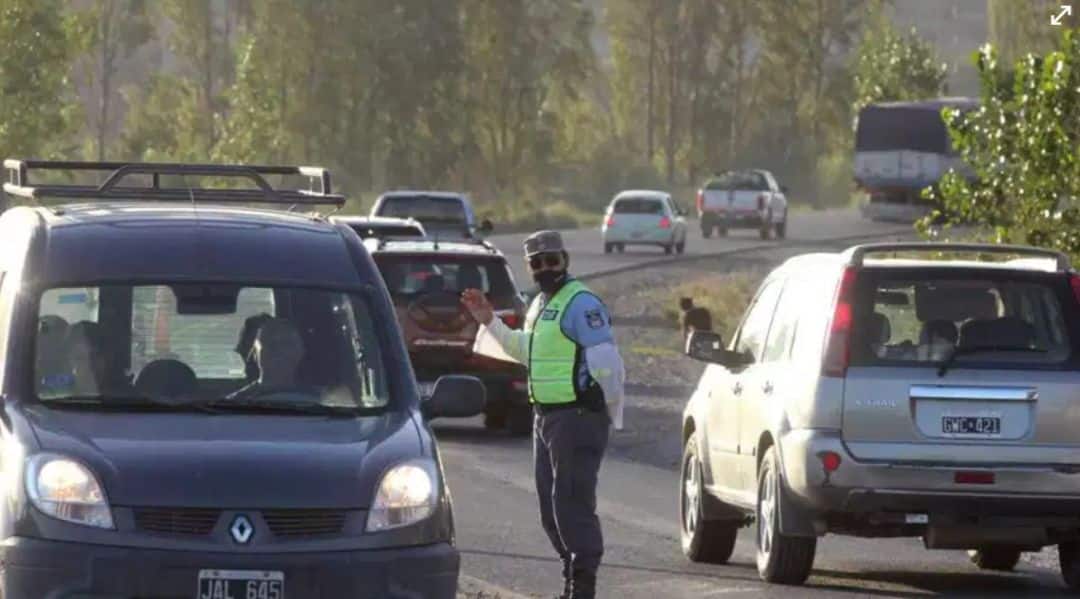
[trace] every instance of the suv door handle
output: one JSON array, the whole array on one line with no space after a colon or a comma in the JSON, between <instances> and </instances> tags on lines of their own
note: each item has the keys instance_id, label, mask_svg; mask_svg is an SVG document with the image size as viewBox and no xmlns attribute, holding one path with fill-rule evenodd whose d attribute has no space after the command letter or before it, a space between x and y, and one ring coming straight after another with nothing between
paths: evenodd
<instances>
[{"instance_id":1,"label":"suv door handle","mask_svg":"<svg viewBox=\"0 0 1080 599\"><path fill-rule=\"evenodd\" d=\"M733 387L732 390L735 395L741 395L743 388L741 384L742 383L736 382Z\"/></svg>"},{"instance_id":2,"label":"suv door handle","mask_svg":"<svg viewBox=\"0 0 1080 599\"><path fill-rule=\"evenodd\" d=\"M762 391L766 394L771 394L773 390L773 386L771 382L766 382L763 384Z\"/></svg>"}]
</instances>

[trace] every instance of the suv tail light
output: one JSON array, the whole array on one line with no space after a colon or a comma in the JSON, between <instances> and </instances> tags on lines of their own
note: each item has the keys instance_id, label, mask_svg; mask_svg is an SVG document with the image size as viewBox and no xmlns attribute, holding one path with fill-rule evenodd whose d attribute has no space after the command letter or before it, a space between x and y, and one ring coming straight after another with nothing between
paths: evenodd
<instances>
[{"instance_id":1,"label":"suv tail light","mask_svg":"<svg viewBox=\"0 0 1080 599\"><path fill-rule=\"evenodd\" d=\"M699 213L703 212L704 206L704 190L698 190L696 198L696 208Z\"/></svg>"},{"instance_id":2,"label":"suv tail light","mask_svg":"<svg viewBox=\"0 0 1080 599\"><path fill-rule=\"evenodd\" d=\"M764 194L762 194L757 197L757 207L759 211L764 211L768 197Z\"/></svg>"},{"instance_id":3,"label":"suv tail light","mask_svg":"<svg viewBox=\"0 0 1080 599\"><path fill-rule=\"evenodd\" d=\"M614 226L615 222L614 216L613 215L609 215L606 221L606 225L609 227Z\"/></svg>"},{"instance_id":4,"label":"suv tail light","mask_svg":"<svg viewBox=\"0 0 1080 599\"><path fill-rule=\"evenodd\" d=\"M825 376L844 377L850 361L850 343L853 321L853 308L855 287L857 271L852 267L846 267L842 274L837 288L834 312L830 326L823 364L822 374Z\"/></svg>"},{"instance_id":5,"label":"suv tail light","mask_svg":"<svg viewBox=\"0 0 1080 599\"><path fill-rule=\"evenodd\" d=\"M1080 274L1073 273L1069 276L1069 280L1070 284L1074 297L1078 304L1080 304Z\"/></svg>"},{"instance_id":6,"label":"suv tail light","mask_svg":"<svg viewBox=\"0 0 1080 599\"><path fill-rule=\"evenodd\" d=\"M671 220L665 216L661 218L659 224L659 228L664 229L669 229L671 226Z\"/></svg>"}]
</instances>

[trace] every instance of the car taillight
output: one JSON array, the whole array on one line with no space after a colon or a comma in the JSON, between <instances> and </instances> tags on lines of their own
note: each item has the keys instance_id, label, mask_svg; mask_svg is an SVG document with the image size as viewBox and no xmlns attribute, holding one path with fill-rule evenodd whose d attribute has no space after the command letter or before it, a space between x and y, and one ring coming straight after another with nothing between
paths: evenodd
<instances>
[{"instance_id":1,"label":"car taillight","mask_svg":"<svg viewBox=\"0 0 1080 599\"><path fill-rule=\"evenodd\" d=\"M762 194L757 197L757 206L759 211L764 211L768 197L764 194Z\"/></svg>"},{"instance_id":2,"label":"car taillight","mask_svg":"<svg viewBox=\"0 0 1080 599\"><path fill-rule=\"evenodd\" d=\"M1075 298L1078 304L1080 304L1080 274L1072 274L1069 278L1070 284Z\"/></svg>"},{"instance_id":3,"label":"car taillight","mask_svg":"<svg viewBox=\"0 0 1080 599\"><path fill-rule=\"evenodd\" d=\"M609 227L614 226L615 222L614 216L613 215L609 215L606 221L606 225Z\"/></svg>"},{"instance_id":4,"label":"car taillight","mask_svg":"<svg viewBox=\"0 0 1080 599\"><path fill-rule=\"evenodd\" d=\"M521 317L515 312L506 312L497 314L508 327L515 329L519 328L521 324Z\"/></svg>"},{"instance_id":5,"label":"car taillight","mask_svg":"<svg viewBox=\"0 0 1080 599\"><path fill-rule=\"evenodd\" d=\"M669 218L665 216L661 218L659 225L660 229L669 229L671 226L671 222Z\"/></svg>"},{"instance_id":6,"label":"car taillight","mask_svg":"<svg viewBox=\"0 0 1080 599\"><path fill-rule=\"evenodd\" d=\"M696 206L699 213L703 211L704 207L704 190L698 190L696 198Z\"/></svg>"},{"instance_id":7,"label":"car taillight","mask_svg":"<svg viewBox=\"0 0 1080 599\"><path fill-rule=\"evenodd\" d=\"M852 267L847 267L843 272L837 288L834 312L830 328L824 357L822 374L825 376L844 377L850 361L850 342L853 320L853 308L856 277L856 270Z\"/></svg>"}]
</instances>

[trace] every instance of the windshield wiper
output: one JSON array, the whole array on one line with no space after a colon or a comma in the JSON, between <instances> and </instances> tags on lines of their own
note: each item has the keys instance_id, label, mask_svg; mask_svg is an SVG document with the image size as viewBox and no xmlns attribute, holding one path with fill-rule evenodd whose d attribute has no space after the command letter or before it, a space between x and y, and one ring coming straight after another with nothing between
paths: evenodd
<instances>
[{"instance_id":1,"label":"windshield wiper","mask_svg":"<svg viewBox=\"0 0 1080 599\"><path fill-rule=\"evenodd\" d=\"M293 413L309 415L342 416L352 417L368 413L373 413L379 410L361 407L333 406L311 401L296 401L257 399L234 399L221 398L202 402L207 406L218 411L240 411L286 413Z\"/></svg>"},{"instance_id":2,"label":"windshield wiper","mask_svg":"<svg viewBox=\"0 0 1080 599\"><path fill-rule=\"evenodd\" d=\"M988 345L954 346L953 350L940 363L938 369L938 376L942 378L958 357L971 354L985 352L1007 352L1048 353L1048 350L1040 348L1034 348L1026 346L1004 345L998 345L988 344Z\"/></svg>"},{"instance_id":3,"label":"windshield wiper","mask_svg":"<svg viewBox=\"0 0 1080 599\"><path fill-rule=\"evenodd\" d=\"M123 410L141 409L177 411L201 411L209 413L219 413L213 407L201 402L182 400L170 400L145 396L78 395L41 400L45 405L66 407L87 408L124 409Z\"/></svg>"}]
</instances>

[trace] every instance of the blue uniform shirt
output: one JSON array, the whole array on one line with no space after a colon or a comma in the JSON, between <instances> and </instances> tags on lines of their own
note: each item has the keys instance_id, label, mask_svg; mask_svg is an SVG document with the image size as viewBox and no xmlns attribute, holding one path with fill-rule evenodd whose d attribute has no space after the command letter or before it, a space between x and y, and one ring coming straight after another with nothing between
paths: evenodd
<instances>
[{"instance_id":1,"label":"blue uniform shirt","mask_svg":"<svg viewBox=\"0 0 1080 599\"><path fill-rule=\"evenodd\" d=\"M606 308L597 296L590 293L578 293L564 311L560 325L563 332L567 337L582 347L587 348L606 343L614 343L610 316ZM583 355L578 377L579 385L584 386L588 380L588 368Z\"/></svg>"}]
</instances>

